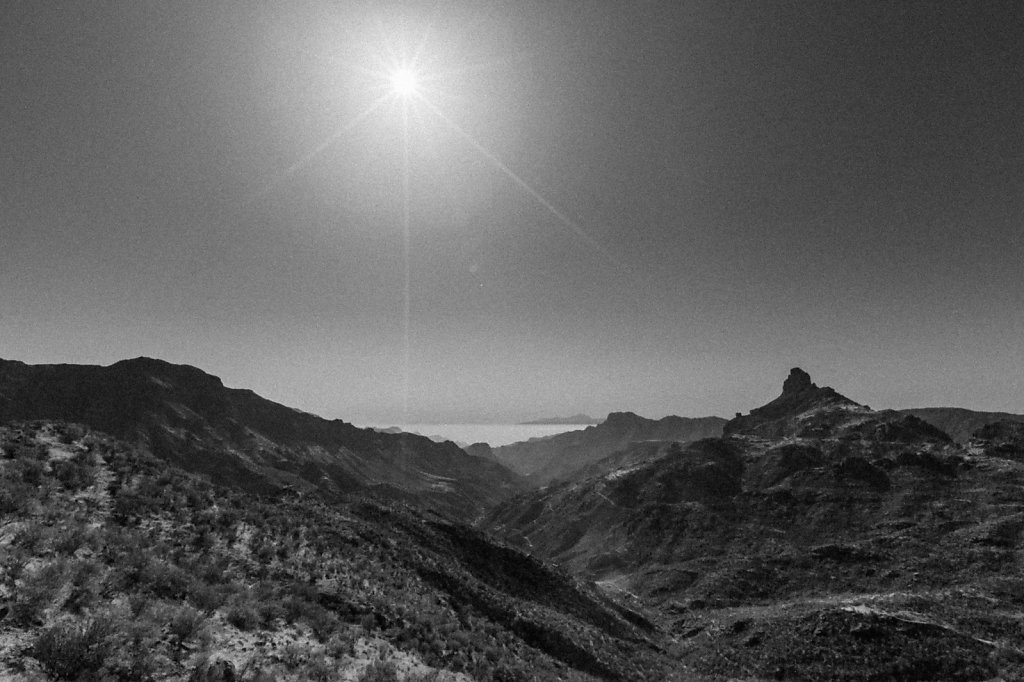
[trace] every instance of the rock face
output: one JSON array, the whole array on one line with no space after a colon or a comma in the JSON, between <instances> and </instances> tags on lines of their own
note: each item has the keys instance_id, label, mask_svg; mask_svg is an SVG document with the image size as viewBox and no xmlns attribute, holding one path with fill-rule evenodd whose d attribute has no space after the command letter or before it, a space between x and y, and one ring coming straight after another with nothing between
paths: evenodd
<instances>
[{"instance_id":1,"label":"rock face","mask_svg":"<svg viewBox=\"0 0 1024 682\"><path fill-rule=\"evenodd\" d=\"M606 457L629 448L632 444L645 441L688 442L711 436L720 435L725 420L717 417L687 418L672 416L657 420L647 419L630 412L614 412L601 424L584 429L494 448L494 456L509 468L539 484L544 484L552 480L571 476L575 471L592 465Z\"/></svg>"},{"instance_id":2,"label":"rock face","mask_svg":"<svg viewBox=\"0 0 1024 682\"><path fill-rule=\"evenodd\" d=\"M332 498L362 490L390 498L422 503L461 516L479 513L483 507L524 488L520 479L496 462L468 455L452 443L439 443L411 434L386 434L356 427L340 420L331 421L266 400L249 390L226 388L220 379L196 368L148 358L136 358L105 367L78 365L34 365L0 360L0 421L47 419L81 423L142 446L162 458L193 471L210 475L214 480L257 492L271 492L286 486Z\"/></svg>"}]
</instances>

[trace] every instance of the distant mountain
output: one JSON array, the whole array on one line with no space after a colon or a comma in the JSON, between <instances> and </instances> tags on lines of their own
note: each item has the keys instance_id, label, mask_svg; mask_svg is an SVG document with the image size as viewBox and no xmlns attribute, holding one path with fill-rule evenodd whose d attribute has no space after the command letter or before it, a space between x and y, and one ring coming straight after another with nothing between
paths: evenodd
<instances>
[{"instance_id":1,"label":"distant mountain","mask_svg":"<svg viewBox=\"0 0 1024 682\"><path fill-rule=\"evenodd\" d=\"M81 423L142 446L162 458L193 471L210 475L214 480L257 492L270 492L289 486L334 498L356 491L372 491L387 498L418 502L463 517L479 513L483 507L523 489L522 480L496 462L468 455L455 445L405 433L389 434L358 428L340 420L331 421L271 402L248 390L225 388L220 379L196 368L148 358L136 358L105 367L80 365L28 365L20 362L0 360L0 421L47 419Z\"/></svg>"},{"instance_id":2,"label":"distant mountain","mask_svg":"<svg viewBox=\"0 0 1024 682\"><path fill-rule=\"evenodd\" d=\"M904 414L891 410L875 411L840 394L830 387L818 387L801 368L793 368L784 383L781 395L765 405L754 409L747 415L738 415L723 426L724 435L742 435L773 439L788 437L810 438L841 437L848 439L860 437L889 441L915 442L921 440L929 442L950 442L950 438L946 433L914 415Z\"/></svg>"},{"instance_id":3,"label":"distant mountain","mask_svg":"<svg viewBox=\"0 0 1024 682\"><path fill-rule=\"evenodd\" d=\"M906 679L906 670L928 670L920 679L1024 679L1020 663L984 663L986 652L970 641L994 641L1017 626L1024 524L1024 425L1004 422L978 431L970 449L958 445L940 430L913 415L871 410L828 388L818 388L802 370L793 369L778 398L724 425L725 436L688 444L636 443L615 453L587 473L505 501L487 515L480 527L523 549L615 591L661 605L665 627L681 638L684 659L698 672L747 679L841 679L895 679ZM1015 633L1005 640L1014 651L1024 646L1024 638Z\"/></svg>"},{"instance_id":4,"label":"distant mountain","mask_svg":"<svg viewBox=\"0 0 1024 682\"><path fill-rule=\"evenodd\" d=\"M719 417L689 418L671 416L658 420L647 419L630 412L612 413L600 424L579 430L493 448L494 457L514 471L542 484L557 478L562 478L611 454L625 448L635 441L672 441L687 442L706 437L720 435L725 420Z\"/></svg>"},{"instance_id":5,"label":"distant mountain","mask_svg":"<svg viewBox=\"0 0 1024 682\"><path fill-rule=\"evenodd\" d=\"M913 415L937 427L949 435L958 443L966 443L974 432L987 424L999 421L1024 422L1024 415L999 412L982 412L959 408L940 407L942 408L918 408L898 410L901 414Z\"/></svg>"},{"instance_id":6,"label":"distant mountain","mask_svg":"<svg viewBox=\"0 0 1024 682\"><path fill-rule=\"evenodd\" d=\"M593 418L584 414L577 414L569 417L557 417L540 419L531 421L521 422L522 425L577 425L582 424L595 425L601 423L601 420Z\"/></svg>"}]
</instances>

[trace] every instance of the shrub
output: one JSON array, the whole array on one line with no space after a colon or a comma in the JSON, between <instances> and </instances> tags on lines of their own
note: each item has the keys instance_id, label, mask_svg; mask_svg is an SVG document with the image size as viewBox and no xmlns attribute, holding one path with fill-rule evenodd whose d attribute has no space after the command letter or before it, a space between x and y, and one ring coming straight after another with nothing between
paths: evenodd
<instances>
[{"instance_id":1,"label":"shrub","mask_svg":"<svg viewBox=\"0 0 1024 682\"><path fill-rule=\"evenodd\" d=\"M190 640L200 629L205 620L205 616L201 612L189 605L186 604L176 608L171 614L168 624L169 634L176 639L179 645L183 644Z\"/></svg>"},{"instance_id":2,"label":"shrub","mask_svg":"<svg viewBox=\"0 0 1024 682\"><path fill-rule=\"evenodd\" d=\"M396 667L394 663L390 661L373 661L358 678L358 682L398 682L398 675Z\"/></svg>"},{"instance_id":3,"label":"shrub","mask_svg":"<svg viewBox=\"0 0 1024 682\"><path fill-rule=\"evenodd\" d=\"M91 457L86 453L77 453L71 459L52 462L52 471L55 478L69 491L75 491L87 488L95 483L95 471L91 461Z\"/></svg>"},{"instance_id":4,"label":"shrub","mask_svg":"<svg viewBox=\"0 0 1024 682\"><path fill-rule=\"evenodd\" d=\"M102 619L90 619L82 623L65 622L55 625L43 631L31 647L29 655L38 660L44 669L59 680L77 680L99 672L104 665L111 649L109 638L112 632L112 627L109 621Z\"/></svg>"},{"instance_id":5,"label":"shrub","mask_svg":"<svg viewBox=\"0 0 1024 682\"><path fill-rule=\"evenodd\" d=\"M151 591L157 597L168 599L181 600L189 593L192 580L191 575L183 569L172 563L157 559L145 562L138 576L139 585Z\"/></svg>"},{"instance_id":6,"label":"shrub","mask_svg":"<svg viewBox=\"0 0 1024 682\"><path fill-rule=\"evenodd\" d=\"M261 620L259 614L251 602L245 599L235 599L228 607L226 615L226 620L240 630L247 631L257 628L260 624Z\"/></svg>"},{"instance_id":7,"label":"shrub","mask_svg":"<svg viewBox=\"0 0 1024 682\"><path fill-rule=\"evenodd\" d=\"M216 586L197 581L190 586L188 598L197 608L205 612L210 613L222 606L226 600L226 596L223 590Z\"/></svg>"},{"instance_id":8,"label":"shrub","mask_svg":"<svg viewBox=\"0 0 1024 682\"><path fill-rule=\"evenodd\" d=\"M99 596L101 584L101 579L104 569L102 565L92 560L83 560L75 563L71 570L71 589L64 606L68 611L79 612L95 604Z\"/></svg>"},{"instance_id":9,"label":"shrub","mask_svg":"<svg viewBox=\"0 0 1024 682\"><path fill-rule=\"evenodd\" d=\"M20 480L0 479L0 514L6 515L16 513L25 513L29 503L35 496L35 492L32 487Z\"/></svg>"},{"instance_id":10,"label":"shrub","mask_svg":"<svg viewBox=\"0 0 1024 682\"><path fill-rule=\"evenodd\" d=\"M303 615L303 619L312 630L317 639L322 642L326 641L337 629L340 621L336 614L316 604L310 604Z\"/></svg>"},{"instance_id":11,"label":"shrub","mask_svg":"<svg viewBox=\"0 0 1024 682\"><path fill-rule=\"evenodd\" d=\"M41 621L44 611L51 604L63 585L66 570L64 561L58 561L43 566L29 573L24 577L13 601L10 606L10 615L15 623L24 626L31 625Z\"/></svg>"}]
</instances>

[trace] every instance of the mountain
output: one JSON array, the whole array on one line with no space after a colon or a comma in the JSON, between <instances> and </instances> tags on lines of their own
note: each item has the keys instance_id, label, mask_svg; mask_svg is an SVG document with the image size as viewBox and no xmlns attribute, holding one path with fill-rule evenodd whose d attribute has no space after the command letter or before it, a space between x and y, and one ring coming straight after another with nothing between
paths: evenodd
<instances>
[{"instance_id":1,"label":"mountain","mask_svg":"<svg viewBox=\"0 0 1024 682\"><path fill-rule=\"evenodd\" d=\"M723 426L724 435L741 435L772 439L787 437L806 438L840 437L847 440L860 437L873 438L884 442L891 441L914 442L918 440L943 443L952 440L946 433L913 415L889 410L875 411L840 394L830 387L818 387L801 368L793 368L784 383L781 395L765 405L754 409L747 415L738 415Z\"/></svg>"},{"instance_id":2,"label":"mountain","mask_svg":"<svg viewBox=\"0 0 1024 682\"><path fill-rule=\"evenodd\" d=\"M947 433L958 443L967 443L974 432L987 424L999 421L1024 422L1024 415L999 412L981 412L958 408L940 407L942 408L918 408L898 410L899 413L914 416L923 420Z\"/></svg>"},{"instance_id":3,"label":"mountain","mask_svg":"<svg viewBox=\"0 0 1024 682\"><path fill-rule=\"evenodd\" d=\"M466 526L408 507L359 496L332 504L290 491L263 498L212 483L124 442L78 425L40 421L0 425L0 680L387 680L451 682L533 680L690 680L666 652L671 639L633 607ZM172 372L159 371L161 381L175 377Z\"/></svg>"},{"instance_id":4,"label":"mountain","mask_svg":"<svg viewBox=\"0 0 1024 682\"><path fill-rule=\"evenodd\" d=\"M553 484L502 502L479 523L484 530L615 592L634 595L662 611L661 624L680 638L681 659L700 673L747 679L893 679L964 680L1021 679L1024 674L1024 639L1016 624L1024 581L1024 471L1022 426L999 424L979 433L969 449L954 443L945 433L912 415L872 410L830 389L817 387L801 369L792 370L778 398L724 425L724 436L685 444L652 444L634 449L623 465Z\"/></svg>"},{"instance_id":5,"label":"mountain","mask_svg":"<svg viewBox=\"0 0 1024 682\"><path fill-rule=\"evenodd\" d=\"M575 470L591 464L638 441L691 441L720 434L725 420L717 417L689 418L671 416L658 420L647 419L630 412L612 413L600 424L583 429L494 448L492 452L496 459L514 471L542 484L569 475Z\"/></svg>"},{"instance_id":6,"label":"mountain","mask_svg":"<svg viewBox=\"0 0 1024 682\"><path fill-rule=\"evenodd\" d=\"M0 421L48 419L79 423L142 446L163 459L222 482L254 492L269 493L287 486L333 499L358 491L370 491L388 498L421 503L463 517L479 514L485 506L523 489L522 480L497 463L468 455L452 443L434 443L430 439L406 433L380 433L336 420L328 420L269 401L248 390L225 387L220 379L196 368L148 358L136 358L105 367L82 365L36 365L0 360Z\"/></svg>"},{"instance_id":7,"label":"mountain","mask_svg":"<svg viewBox=\"0 0 1024 682\"><path fill-rule=\"evenodd\" d=\"M557 417L540 419L531 421L521 422L524 425L572 425L587 424L594 425L598 424L602 421L581 413L568 417Z\"/></svg>"}]
</instances>

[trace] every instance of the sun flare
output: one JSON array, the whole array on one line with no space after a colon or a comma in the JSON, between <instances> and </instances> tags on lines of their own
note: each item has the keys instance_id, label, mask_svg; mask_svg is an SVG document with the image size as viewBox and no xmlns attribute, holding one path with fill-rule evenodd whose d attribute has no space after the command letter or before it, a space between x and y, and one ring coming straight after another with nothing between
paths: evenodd
<instances>
[{"instance_id":1,"label":"sun flare","mask_svg":"<svg viewBox=\"0 0 1024 682\"><path fill-rule=\"evenodd\" d=\"M396 95L403 97L410 97L416 94L418 87L416 74L410 69L406 68L401 68L396 70L391 74L390 79L392 90Z\"/></svg>"}]
</instances>

